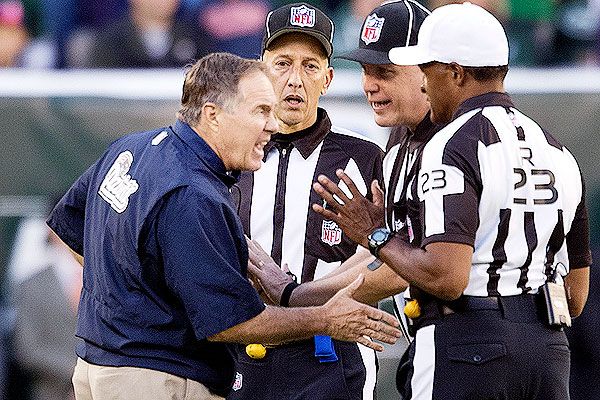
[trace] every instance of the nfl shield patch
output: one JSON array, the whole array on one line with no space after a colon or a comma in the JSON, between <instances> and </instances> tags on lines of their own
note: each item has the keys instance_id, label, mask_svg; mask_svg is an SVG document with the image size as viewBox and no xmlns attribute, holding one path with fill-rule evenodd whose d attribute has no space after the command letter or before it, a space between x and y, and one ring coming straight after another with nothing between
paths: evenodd
<instances>
[{"instance_id":1,"label":"nfl shield patch","mask_svg":"<svg viewBox=\"0 0 600 400\"><path fill-rule=\"evenodd\" d=\"M235 379L234 383L232 387L233 390L236 391L240 390L242 387L243 381L243 377L241 373L237 372L236 371Z\"/></svg>"},{"instance_id":2,"label":"nfl shield patch","mask_svg":"<svg viewBox=\"0 0 600 400\"><path fill-rule=\"evenodd\" d=\"M302 5L298 7L291 7L290 17L290 21L291 25L302 27L314 27L315 23L315 10Z\"/></svg>"},{"instance_id":3,"label":"nfl shield patch","mask_svg":"<svg viewBox=\"0 0 600 400\"><path fill-rule=\"evenodd\" d=\"M366 44L376 42L379 40L381 32L385 19L384 17L379 18L375 13L368 16L365 22L362 32L361 36L361 40Z\"/></svg>"},{"instance_id":4,"label":"nfl shield patch","mask_svg":"<svg viewBox=\"0 0 600 400\"><path fill-rule=\"evenodd\" d=\"M321 241L331 246L339 244L341 242L342 232L341 228L333 221L327 220L323 220L322 225L322 230Z\"/></svg>"}]
</instances>

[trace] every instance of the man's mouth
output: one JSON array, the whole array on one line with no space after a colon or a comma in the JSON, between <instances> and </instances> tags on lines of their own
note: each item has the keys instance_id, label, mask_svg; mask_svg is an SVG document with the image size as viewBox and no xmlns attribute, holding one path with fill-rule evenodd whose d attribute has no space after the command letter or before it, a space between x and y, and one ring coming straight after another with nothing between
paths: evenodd
<instances>
[{"instance_id":1,"label":"man's mouth","mask_svg":"<svg viewBox=\"0 0 600 400\"><path fill-rule=\"evenodd\" d=\"M373 101L372 100L371 105L374 110L378 110L384 108L390 104L391 104L391 101L389 100L385 100L383 101Z\"/></svg>"},{"instance_id":2,"label":"man's mouth","mask_svg":"<svg viewBox=\"0 0 600 400\"><path fill-rule=\"evenodd\" d=\"M297 107L299 105L304 102L304 100L301 96L297 95L290 94L285 97L284 100L287 104L293 107Z\"/></svg>"}]
</instances>

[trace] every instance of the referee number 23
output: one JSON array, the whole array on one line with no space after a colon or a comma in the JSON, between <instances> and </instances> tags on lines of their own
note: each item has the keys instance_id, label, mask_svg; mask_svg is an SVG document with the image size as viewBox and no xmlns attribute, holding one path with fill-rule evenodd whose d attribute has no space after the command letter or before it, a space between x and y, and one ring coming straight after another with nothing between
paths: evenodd
<instances>
[{"instance_id":1,"label":"referee number 23","mask_svg":"<svg viewBox=\"0 0 600 400\"><path fill-rule=\"evenodd\" d=\"M514 168L513 170L517 180L514 186L515 192L515 196L513 200L515 204L527 205L530 200L526 197L518 197L530 192L529 185L533 185L534 192L533 205L546 205L555 203L558 198L558 192L555 186L555 176L552 171L545 169L531 169L528 174L523 168Z\"/></svg>"}]
</instances>

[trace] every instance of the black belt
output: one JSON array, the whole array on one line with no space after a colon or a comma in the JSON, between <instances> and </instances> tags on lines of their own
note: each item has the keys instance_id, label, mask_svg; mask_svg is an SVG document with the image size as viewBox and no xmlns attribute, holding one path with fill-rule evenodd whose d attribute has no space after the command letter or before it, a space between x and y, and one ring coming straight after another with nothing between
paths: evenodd
<instances>
[{"instance_id":1,"label":"black belt","mask_svg":"<svg viewBox=\"0 0 600 400\"><path fill-rule=\"evenodd\" d=\"M532 320L537 319L541 316L539 296L531 294L523 294L523 295L491 297L462 296L456 300L452 301L443 301L438 299L434 299L421 306L422 316L415 321L418 325L456 313L491 310L489 311L500 311L504 317L513 320Z\"/></svg>"},{"instance_id":2,"label":"black belt","mask_svg":"<svg viewBox=\"0 0 600 400\"><path fill-rule=\"evenodd\" d=\"M500 297L484 297L462 296L460 298L451 302L444 302L440 304L444 315L447 315L456 312L462 312L486 310L502 310Z\"/></svg>"}]
</instances>

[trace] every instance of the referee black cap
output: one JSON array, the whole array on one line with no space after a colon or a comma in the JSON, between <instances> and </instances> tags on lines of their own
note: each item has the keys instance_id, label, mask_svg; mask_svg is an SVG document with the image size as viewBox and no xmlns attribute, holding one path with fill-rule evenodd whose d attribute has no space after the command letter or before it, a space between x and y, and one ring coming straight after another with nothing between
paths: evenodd
<instances>
[{"instance_id":1,"label":"referee black cap","mask_svg":"<svg viewBox=\"0 0 600 400\"><path fill-rule=\"evenodd\" d=\"M295 3L282 6L268 13L266 20L264 36L263 37L261 54L264 54L274 40L283 35L289 33L303 33L311 36L318 40L322 45L328 58L330 58L333 51L333 42L334 23L327 15L317 8L306 3Z\"/></svg>"},{"instance_id":2,"label":"referee black cap","mask_svg":"<svg viewBox=\"0 0 600 400\"><path fill-rule=\"evenodd\" d=\"M337 57L365 64L393 64L387 55L391 48L413 46L417 44L418 31L423 21L431 12L415 0L398 0L385 2L373 10L364 20L358 42L358 48L350 52Z\"/></svg>"}]
</instances>

